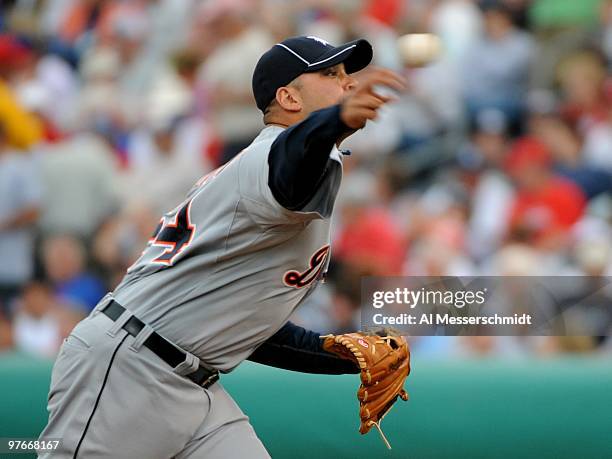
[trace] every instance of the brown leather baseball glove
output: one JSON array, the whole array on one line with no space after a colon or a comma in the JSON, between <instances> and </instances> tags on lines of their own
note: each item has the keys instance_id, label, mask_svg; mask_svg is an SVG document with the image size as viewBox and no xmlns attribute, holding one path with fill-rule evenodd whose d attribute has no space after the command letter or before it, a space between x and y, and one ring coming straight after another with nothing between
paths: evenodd
<instances>
[{"instance_id":1,"label":"brown leather baseball glove","mask_svg":"<svg viewBox=\"0 0 612 459\"><path fill-rule=\"evenodd\" d=\"M369 432L372 427L376 426L388 447L390 446L380 428L380 422L400 396L404 401L408 400L408 393L403 389L404 382L410 372L410 352L405 338L389 328L373 333L366 333L358 332L340 335L331 335L321 336L324 340L323 347L326 351L355 362L361 370L361 384L356 395L360 404L360 415L361 423L359 431L363 434Z\"/></svg>"}]
</instances>

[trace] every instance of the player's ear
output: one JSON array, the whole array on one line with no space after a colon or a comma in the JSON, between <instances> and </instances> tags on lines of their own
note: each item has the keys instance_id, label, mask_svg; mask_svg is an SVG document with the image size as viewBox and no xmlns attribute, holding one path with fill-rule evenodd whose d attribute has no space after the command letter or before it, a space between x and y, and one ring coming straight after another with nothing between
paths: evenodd
<instances>
[{"instance_id":1,"label":"player's ear","mask_svg":"<svg viewBox=\"0 0 612 459\"><path fill-rule=\"evenodd\" d=\"M300 96L299 92L296 88L289 86L285 86L277 89L276 94L276 101L279 106L283 109L290 112L298 112L302 110L302 100Z\"/></svg>"}]
</instances>

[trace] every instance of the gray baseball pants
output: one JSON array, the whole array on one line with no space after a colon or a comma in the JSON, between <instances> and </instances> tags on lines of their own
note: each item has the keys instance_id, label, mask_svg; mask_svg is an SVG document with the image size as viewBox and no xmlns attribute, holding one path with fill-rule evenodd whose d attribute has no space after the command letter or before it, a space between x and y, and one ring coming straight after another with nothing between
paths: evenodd
<instances>
[{"instance_id":1,"label":"gray baseball pants","mask_svg":"<svg viewBox=\"0 0 612 459\"><path fill-rule=\"evenodd\" d=\"M172 368L142 344L151 333L151 328L147 326L135 338L120 327L132 316L127 310L116 322L96 310L91 315L78 324L63 345L53 368L48 403L49 421L39 438L61 439L58 450L42 454L41 458L186 459L199 459L266 458L270 457L250 424L248 419L218 381L206 390L180 374L192 371L193 356L189 356L184 363Z\"/></svg>"}]
</instances>

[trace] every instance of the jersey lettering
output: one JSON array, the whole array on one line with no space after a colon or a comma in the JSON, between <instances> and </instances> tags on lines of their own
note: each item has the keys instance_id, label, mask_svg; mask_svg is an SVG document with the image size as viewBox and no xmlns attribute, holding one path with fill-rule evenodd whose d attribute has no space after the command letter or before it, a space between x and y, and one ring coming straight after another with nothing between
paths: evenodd
<instances>
[{"instance_id":1,"label":"jersey lettering","mask_svg":"<svg viewBox=\"0 0 612 459\"><path fill-rule=\"evenodd\" d=\"M286 272L283 278L285 285L297 288L302 288L310 284L317 279L325 266L325 262L330 251L330 245L326 245L318 250L311 258L309 264L309 268L303 272L292 270Z\"/></svg>"},{"instance_id":2,"label":"jersey lettering","mask_svg":"<svg viewBox=\"0 0 612 459\"><path fill-rule=\"evenodd\" d=\"M191 243L196 230L196 225L191 222L190 215L191 205L194 200L190 200L177 211L174 215L166 221L166 216L160 224L154 236L150 241L153 246L158 246L165 247L165 251L151 262L158 263L170 266L174 263L175 258Z\"/></svg>"}]
</instances>

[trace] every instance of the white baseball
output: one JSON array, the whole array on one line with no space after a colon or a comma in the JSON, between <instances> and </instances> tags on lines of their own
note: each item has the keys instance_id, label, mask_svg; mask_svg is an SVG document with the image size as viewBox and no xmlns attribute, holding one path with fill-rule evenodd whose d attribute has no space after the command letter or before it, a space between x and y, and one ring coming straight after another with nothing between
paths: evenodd
<instances>
[{"instance_id":1,"label":"white baseball","mask_svg":"<svg viewBox=\"0 0 612 459\"><path fill-rule=\"evenodd\" d=\"M407 34L398 38L397 43L398 51L404 65L408 67L421 67L429 64L435 60L441 55L442 49L442 43L438 35L427 33Z\"/></svg>"}]
</instances>

